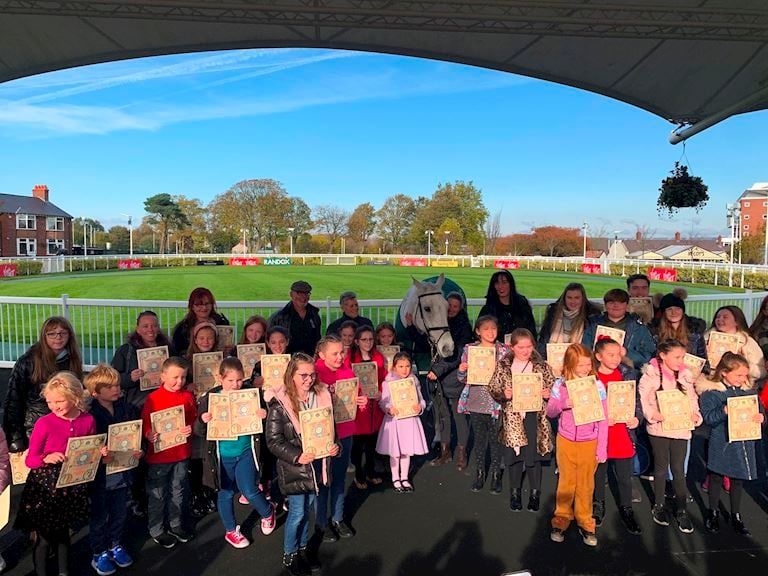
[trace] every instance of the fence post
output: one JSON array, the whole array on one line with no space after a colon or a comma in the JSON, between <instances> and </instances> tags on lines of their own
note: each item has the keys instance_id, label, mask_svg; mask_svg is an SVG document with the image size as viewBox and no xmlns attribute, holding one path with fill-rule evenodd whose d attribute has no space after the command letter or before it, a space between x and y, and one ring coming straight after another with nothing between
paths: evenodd
<instances>
[{"instance_id":1,"label":"fence post","mask_svg":"<svg viewBox=\"0 0 768 576\"><path fill-rule=\"evenodd\" d=\"M331 311L331 299L330 297L326 297L326 327L331 321L330 317Z\"/></svg>"},{"instance_id":2,"label":"fence post","mask_svg":"<svg viewBox=\"0 0 768 576\"><path fill-rule=\"evenodd\" d=\"M61 307L62 305L62 316L68 320L69 320L68 294L62 294L61 298L62 302Z\"/></svg>"},{"instance_id":3,"label":"fence post","mask_svg":"<svg viewBox=\"0 0 768 576\"><path fill-rule=\"evenodd\" d=\"M744 286L744 269L742 266L741 271L741 277L740 286L743 290Z\"/></svg>"}]
</instances>

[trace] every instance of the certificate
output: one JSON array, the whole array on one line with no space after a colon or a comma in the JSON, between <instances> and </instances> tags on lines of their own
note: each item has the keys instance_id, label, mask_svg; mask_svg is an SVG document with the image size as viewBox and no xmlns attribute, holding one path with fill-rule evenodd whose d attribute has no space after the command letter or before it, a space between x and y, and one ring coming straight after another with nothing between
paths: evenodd
<instances>
[{"instance_id":1,"label":"certificate","mask_svg":"<svg viewBox=\"0 0 768 576\"><path fill-rule=\"evenodd\" d=\"M193 354L193 380L195 387L196 396L200 396L215 386L216 381L215 379L221 363L223 359L223 353L221 351Z\"/></svg>"},{"instance_id":2,"label":"certificate","mask_svg":"<svg viewBox=\"0 0 768 576\"><path fill-rule=\"evenodd\" d=\"M630 297L628 305L628 312L636 314L640 319L642 323L647 325L654 318L654 311L651 297Z\"/></svg>"},{"instance_id":3,"label":"certificate","mask_svg":"<svg viewBox=\"0 0 768 576\"><path fill-rule=\"evenodd\" d=\"M11 487L9 484L3 491L0 495L0 531L8 524L10 515L10 497Z\"/></svg>"},{"instance_id":4,"label":"certificate","mask_svg":"<svg viewBox=\"0 0 768 576\"><path fill-rule=\"evenodd\" d=\"M238 438L232 432L232 425L231 404L229 394L225 392L208 395L208 411L211 415L211 419L207 425L207 430L206 439L210 441L215 440L232 440Z\"/></svg>"},{"instance_id":5,"label":"certificate","mask_svg":"<svg viewBox=\"0 0 768 576\"><path fill-rule=\"evenodd\" d=\"M352 363L351 365L356 377L359 379L360 387L362 388L363 394L369 398L373 398L379 393L378 382L378 367L375 362L363 362L359 363Z\"/></svg>"},{"instance_id":6,"label":"certificate","mask_svg":"<svg viewBox=\"0 0 768 576\"><path fill-rule=\"evenodd\" d=\"M105 445L107 434L97 434L94 435L69 438L65 454L66 458L62 465L56 485L56 489L90 482L95 478L101 459L101 448Z\"/></svg>"},{"instance_id":7,"label":"certificate","mask_svg":"<svg viewBox=\"0 0 768 576\"><path fill-rule=\"evenodd\" d=\"M141 450L141 444L142 420L134 420L110 425L108 428L107 441L107 445L112 461L106 465L106 474L112 474L132 469L138 467L139 463L139 459L135 457L135 453Z\"/></svg>"},{"instance_id":8,"label":"certificate","mask_svg":"<svg viewBox=\"0 0 768 576\"><path fill-rule=\"evenodd\" d=\"M547 359L546 360L547 364L551 367L555 376L558 377L562 375L562 370L565 352L572 343L550 343L546 345Z\"/></svg>"},{"instance_id":9,"label":"certificate","mask_svg":"<svg viewBox=\"0 0 768 576\"><path fill-rule=\"evenodd\" d=\"M616 329L601 325L596 326L595 340L594 342L595 346L598 341L599 341L601 336L608 337L613 340L617 342L622 346L624 345L625 334L625 330Z\"/></svg>"},{"instance_id":10,"label":"certificate","mask_svg":"<svg viewBox=\"0 0 768 576\"><path fill-rule=\"evenodd\" d=\"M396 408L397 412L396 420L420 415L421 409L416 388L412 379L391 380L389 383L392 405Z\"/></svg>"},{"instance_id":11,"label":"certificate","mask_svg":"<svg viewBox=\"0 0 768 576\"><path fill-rule=\"evenodd\" d=\"M168 346L155 347L140 349L136 350L139 369L144 370L144 375L140 380L140 390L150 390L160 387L160 377L163 363L169 356Z\"/></svg>"},{"instance_id":12,"label":"certificate","mask_svg":"<svg viewBox=\"0 0 768 576\"><path fill-rule=\"evenodd\" d=\"M334 445L335 429L333 417L333 411L331 407L324 407L299 412L302 440L302 448L303 452L312 454L317 458L322 458L330 456L330 450Z\"/></svg>"},{"instance_id":13,"label":"certificate","mask_svg":"<svg viewBox=\"0 0 768 576\"><path fill-rule=\"evenodd\" d=\"M263 424L262 419L257 414L261 409L261 404L259 390L251 388L232 391L229 394L231 404L232 426L231 424L232 434L236 436L258 434L263 431Z\"/></svg>"},{"instance_id":14,"label":"certificate","mask_svg":"<svg viewBox=\"0 0 768 576\"><path fill-rule=\"evenodd\" d=\"M496 347L469 346L468 350L467 369L467 383L471 385L488 385L495 369L496 363Z\"/></svg>"},{"instance_id":15,"label":"certificate","mask_svg":"<svg viewBox=\"0 0 768 576\"><path fill-rule=\"evenodd\" d=\"M615 423L628 423L631 419L635 417L636 405L636 381L619 381L607 383L607 393L608 415Z\"/></svg>"},{"instance_id":16,"label":"certificate","mask_svg":"<svg viewBox=\"0 0 768 576\"><path fill-rule=\"evenodd\" d=\"M685 366L691 370L694 380L698 378L701 374L706 363L706 359L690 354L686 353L684 358L684 362Z\"/></svg>"},{"instance_id":17,"label":"certificate","mask_svg":"<svg viewBox=\"0 0 768 576\"><path fill-rule=\"evenodd\" d=\"M25 460L29 450L18 453L9 453L12 483L14 485L25 484L30 469L25 465Z\"/></svg>"},{"instance_id":18,"label":"certificate","mask_svg":"<svg viewBox=\"0 0 768 576\"><path fill-rule=\"evenodd\" d=\"M512 406L514 412L540 412L543 404L542 397L543 379L541 373L512 373Z\"/></svg>"},{"instance_id":19,"label":"certificate","mask_svg":"<svg viewBox=\"0 0 768 576\"><path fill-rule=\"evenodd\" d=\"M157 441L154 445L154 451L159 452L175 446L181 445L185 443L186 439L181 433L181 429L186 426L185 421L184 406L174 406L170 408L151 413L150 418L153 433L158 433L159 437Z\"/></svg>"},{"instance_id":20,"label":"certificate","mask_svg":"<svg viewBox=\"0 0 768 576\"><path fill-rule=\"evenodd\" d=\"M574 421L577 426L604 420L605 416L596 378L592 375L587 377L566 381L567 390L572 401L573 405L572 409Z\"/></svg>"},{"instance_id":21,"label":"certificate","mask_svg":"<svg viewBox=\"0 0 768 576\"><path fill-rule=\"evenodd\" d=\"M691 410L690 402L686 394L676 389L657 391L657 398L660 412L664 417L662 424L662 431L694 430Z\"/></svg>"},{"instance_id":22,"label":"certificate","mask_svg":"<svg viewBox=\"0 0 768 576\"><path fill-rule=\"evenodd\" d=\"M729 442L752 440L760 440L762 437L761 424L754 422L753 417L759 413L758 400L758 396L754 394L746 396L733 397L727 398L728 420L728 430Z\"/></svg>"},{"instance_id":23,"label":"certificate","mask_svg":"<svg viewBox=\"0 0 768 576\"><path fill-rule=\"evenodd\" d=\"M343 423L355 420L357 412L357 404L358 378L343 379L337 380L335 384L335 392L333 396L334 417L335 423Z\"/></svg>"},{"instance_id":24,"label":"certificate","mask_svg":"<svg viewBox=\"0 0 768 576\"><path fill-rule=\"evenodd\" d=\"M392 370L393 366L393 361L394 357L400 350L400 346L396 345L392 345L388 346L378 345L377 350L384 356L386 363L386 367L388 372Z\"/></svg>"},{"instance_id":25,"label":"certificate","mask_svg":"<svg viewBox=\"0 0 768 576\"><path fill-rule=\"evenodd\" d=\"M741 338L739 334L728 334L716 331L712 331L709 335L707 346L707 353L710 366L713 370L717 367L723 355L727 352L738 353L742 343Z\"/></svg>"},{"instance_id":26,"label":"certificate","mask_svg":"<svg viewBox=\"0 0 768 576\"><path fill-rule=\"evenodd\" d=\"M249 380L252 376L256 365L261 361L261 357L266 354L266 346L263 342L256 344L237 344L237 356L240 360L244 369L244 379Z\"/></svg>"},{"instance_id":27,"label":"certificate","mask_svg":"<svg viewBox=\"0 0 768 576\"><path fill-rule=\"evenodd\" d=\"M234 346L235 332L235 327L230 325L217 325L216 327L218 343L217 350L222 351L232 348Z\"/></svg>"},{"instance_id":28,"label":"certificate","mask_svg":"<svg viewBox=\"0 0 768 576\"><path fill-rule=\"evenodd\" d=\"M263 384L262 389L278 388L284 385L284 376L289 362L292 357L288 354L267 354L261 357Z\"/></svg>"},{"instance_id":29,"label":"certificate","mask_svg":"<svg viewBox=\"0 0 768 576\"><path fill-rule=\"evenodd\" d=\"M504 345L509 346L511 345L511 338L512 334L510 333L506 333L507 334L504 334L503 342L504 340Z\"/></svg>"}]
</instances>

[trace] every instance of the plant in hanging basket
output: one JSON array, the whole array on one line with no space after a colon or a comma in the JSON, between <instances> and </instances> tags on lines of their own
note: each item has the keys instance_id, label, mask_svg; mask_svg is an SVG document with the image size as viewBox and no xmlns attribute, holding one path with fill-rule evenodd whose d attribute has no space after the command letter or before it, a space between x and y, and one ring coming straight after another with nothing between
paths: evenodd
<instances>
[{"instance_id":1,"label":"plant in hanging basket","mask_svg":"<svg viewBox=\"0 0 768 576\"><path fill-rule=\"evenodd\" d=\"M666 211L671 217L681 208L695 208L697 212L702 209L709 199L708 192L708 187L703 181L701 177L690 175L687 167L675 161L675 166L670 176L662 180L659 197L657 201L657 210L660 215Z\"/></svg>"}]
</instances>

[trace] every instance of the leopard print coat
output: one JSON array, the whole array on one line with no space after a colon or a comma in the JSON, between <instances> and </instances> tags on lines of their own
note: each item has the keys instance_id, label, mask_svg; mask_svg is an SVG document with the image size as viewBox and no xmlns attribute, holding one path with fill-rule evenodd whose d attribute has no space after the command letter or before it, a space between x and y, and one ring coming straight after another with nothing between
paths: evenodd
<instances>
[{"instance_id":1,"label":"leopard print coat","mask_svg":"<svg viewBox=\"0 0 768 576\"><path fill-rule=\"evenodd\" d=\"M505 399L503 389L512 387L512 354L508 354L497 362L496 368L489 384L489 391L491 395L502 407L502 425L499 439L502 444L508 447L519 450L520 447L528 445L529 440L526 435L523 423L523 414L512 411L512 402ZM546 415L546 400L543 401L542 409L538 414L537 437L536 441L538 455L545 456L553 451L553 437L551 425ZM554 374L548 364L539 359L531 358L533 372L542 374L544 387L551 390L555 380Z\"/></svg>"}]
</instances>

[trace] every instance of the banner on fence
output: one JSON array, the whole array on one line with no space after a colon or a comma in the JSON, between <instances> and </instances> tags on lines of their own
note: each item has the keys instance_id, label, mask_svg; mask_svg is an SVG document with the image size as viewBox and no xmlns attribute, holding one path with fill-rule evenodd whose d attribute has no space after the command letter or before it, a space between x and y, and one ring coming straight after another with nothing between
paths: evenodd
<instances>
[{"instance_id":1,"label":"banner on fence","mask_svg":"<svg viewBox=\"0 0 768 576\"><path fill-rule=\"evenodd\" d=\"M458 260L432 260L432 267L458 268L460 264Z\"/></svg>"},{"instance_id":2,"label":"banner on fence","mask_svg":"<svg viewBox=\"0 0 768 576\"><path fill-rule=\"evenodd\" d=\"M229 266L258 266L260 262L258 258L248 257L231 257L229 260Z\"/></svg>"},{"instance_id":3,"label":"banner on fence","mask_svg":"<svg viewBox=\"0 0 768 576\"><path fill-rule=\"evenodd\" d=\"M401 266L409 267L414 266L424 267L427 266L427 258L401 258L399 264Z\"/></svg>"},{"instance_id":4,"label":"banner on fence","mask_svg":"<svg viewBox=\"0 0 768 576\"><path fill-rule=\"evenodd\" d=\"M586 263L581 264L581 272L587 274L602 274L602 264Z\"/></svg>"},{"instance_id":5,"label":"banner on fence","mask_svg":"<svg viewBox=\"0 0 768 576\"><path fill-rule=\"evenodd\" d=\"M677 273L676 269L672 268L661 268L651 267L648 271L648 275L649 279L654 281L677 282Z\"/></svg>"},{"instance_id":6,"label":"banner on fence","mask_svg":"<svg viewBox=\"0 0 768 576\"><path fill-rule=\"evenodd\" d=\"M17 264L0 264L0 277L17 277Z\"/></svg>"},{"instance_id":7,"label":"banner on fence","mask_svg":"<svg viewBox=\"0 0 768 576\"><path fill-rule=\"evenodd\" d=\"M118 269L122 270L141 269L141 260L137 259L122 259L118 261Z\"/></svg>"},{"instance_id":8,"label":"banner on fence","mask_svg":"<svg viewBox=\"0 0 768 576\"><path fill-rule=\"evenodd\" d=\"M501 269L519 269L520 265L518 260L499 259L494 261L494 268Z\"/></svg>"},{"instance_id":9,"label":"banner on fence","mask_svg":"<svg viewBox=\"0 0 768 576\"><path fill-rule=\"evenodd\" d=\"M285 257L267 257L263 259L263 264L267 266L279 266L292 265L292 261L291 258Z\"/></svg>"}]
</instances>

